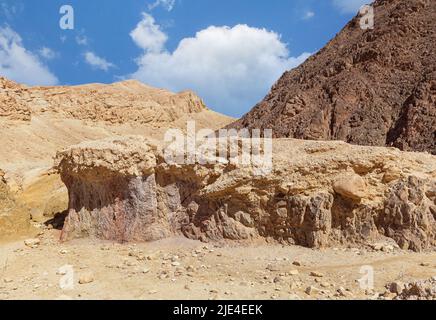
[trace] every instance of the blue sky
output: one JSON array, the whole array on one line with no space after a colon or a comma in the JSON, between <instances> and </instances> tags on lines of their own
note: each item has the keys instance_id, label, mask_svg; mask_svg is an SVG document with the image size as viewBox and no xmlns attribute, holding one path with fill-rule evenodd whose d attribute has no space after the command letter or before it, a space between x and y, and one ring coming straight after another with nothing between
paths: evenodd
<instances>
[{"instance_id":1,"label":"blue sky","mask_svg":"<svg viewBox=\"0 0 436 320\"><path fill-rule=\"evenodd\" d=\"M107 83L134 78L151 85L175 91L190 89L198 93L213 110L237 117L245 113L267 94L271 86L283 72L296 66L325 45L357 12L359 7L371 0L159 0L68 0L0 0L0 75L31 85L70 85L97 82ZM62 30L58 24L62 16L59 12L62 5L71 5L74 10L74 30Z\"/></svg>"}]
</instances>

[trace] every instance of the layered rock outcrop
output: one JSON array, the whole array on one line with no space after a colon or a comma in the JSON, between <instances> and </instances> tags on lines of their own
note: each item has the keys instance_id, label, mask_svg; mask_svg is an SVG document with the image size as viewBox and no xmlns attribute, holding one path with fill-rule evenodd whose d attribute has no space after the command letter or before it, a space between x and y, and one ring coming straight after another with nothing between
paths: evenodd
<instances>
[{"instance_id":1,"label":"layered rock outcrop","mask_svg":"<svg viewBox=\"0 0 436 320\"><path fill-rule=\"evenodd\" d=\"M6 239L12 236L18 236L30 230L29 216L30 214L28 209L23 205L16 201L11 192L4 178L4 173L0 168L0 240Z\"/></svg>"},{"instance_id":2,"label":"layered rock outcrop","mask_svg":"<svg viewBox=\"0 0 436 320\"><path fill-rule=\"evenodd\" d=\"M425 151L436 154L436 67L435 63L436 37L436 6L433 0L376 0L373 4L375 17L374 22L374 29L362 29L360 25L361 15L357 16L331 41L322 49L299 67L285 73L272 88L269 94L246 115L230 126L234 128L273 129L274 137L281 138L286 137L315 140L341 140L353 144L377 146L392 146L409 151Z\"/></svg>"},{"instance_id":3,"label":"layered rock outcrop","mask_svg":"<svg viewBox=\"0 0 436 320\"><path fill-rule=\"evenodd\" d=\"M77 145L57 154L56 166L69 191L69 212L62 235L63 240L84 236L89 236L120 241L146 241L159 239L176 234L203 241L244 240L263 238L311 247L322 247L343 243L370 243L382 237L392 238L403 248L419 251L436 245L436 158L428 154L406 153L393 149L353 146L340 142L319 142L284 139L274 140L273 171L259 176L252 166L236 164L226 158L214 164L170 164L165 162L161 147L142 137L130 136Z\"/></svg>"}]
</instances>

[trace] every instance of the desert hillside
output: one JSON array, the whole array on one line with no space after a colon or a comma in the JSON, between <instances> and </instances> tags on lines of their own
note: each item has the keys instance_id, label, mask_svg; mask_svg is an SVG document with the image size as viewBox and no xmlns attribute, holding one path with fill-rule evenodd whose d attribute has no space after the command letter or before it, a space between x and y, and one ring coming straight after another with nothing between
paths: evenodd
<instances>
[{"instance_id":1,"label":"desert hillside","mask_svg":"<svg viewBox=\"0 0 436 320\"><path fill-rule=\"evenodd\" d=\"M425 151L436 154L436 67L435 63L436 27L436 7L433 0L378 0L373 3L375 16L374 29L362 30L359 23L360 16L356 16L338 35L316 54L299 67L285 73L273 87L270 93L246 115L231 127L264 128L273 129L275 137L288 137L313 140L341 140L354 144L377 146L394 146L404 150Z\"/></svg>"},{"instance_id":2,"label":"desert hillside","mask_svg":"<svg viewBox=\"0 0 436 320\"><path fill-rule=\"evenodd\" d=\"M65 210L67 206L67 192L58 175L52 173L53 158L58 150L84 141L105 138L116 135L133 134L146 136L150 138L161 139L168 128L185 128L187 119L195 120L197 127L216 129L230 123L232 119L209 110L198 96L191 92L172 93L165 90L153 88L136 81L127 81L108 85L100 84L92 84L79 86L45 87L28 87L0 77L0 143L3 149L0 153L0 167L4 172L4 178L12 195L27 206L31 215L35 221L42 221L56 213Z\"/></svg>"},{"instance_id":3,"label":"desert hillside","mask_svg":"<svg viewBox=\"0 0 436 320\"><path fill-rule=\"evenodd\" d=\"M284 74L263 101L239 121L210 110L192 90L175 93L131 80L110 84L90 84L74 86L31 87L0 77L0 299L273 299L290 300L311 299L436 300L436 283L436 9L435 0L375 0L375 29L362 30L357 15L333 40L301 66ZM235 62L226 49L228 40L247 49L241 60L251 60L252 54L269 63L264 50L255 50L238 29L211 27L185 39L173 53L163 43L151 51L150 43L167 42L167 35L150 14L146 14L130 36L144 50L139 71L149 73L149 62L157 62L163 55L165 64L178 73L180 69L190 70L181 51L191 53L192 44L201 49L201 59L193 59L196 70L206 77L204 94L213 89L227 101L227 93L235 89L243 97L245 81L225 82L226 91L218 90L212 73L221 66L209 49L226 58L225 73L253 71L260 78L247 76L254 84L268 73ZM280 49L280 60L289 60L277 32L243 26L254 34L255 42L267 41L264 48ZM115 78L119 63L113 57L88 59L84 59L95 71L107 71L105 80ZM202 44L211 32L219 36L212 47ZM157 78L174 75L158 65ZM324 20L315 8L305 17ZM181 73L183 87L194 75ZM85 50L76 37L79 55ZM155 40L141 34L152 30ZM254 129L273 129L273 138L268 132ZM62 64L62 75L68 74L68 69ZM226 134L222 128L236 128ZM212 133L220 131L219 139Z\"/></svg>"}]
</instances>

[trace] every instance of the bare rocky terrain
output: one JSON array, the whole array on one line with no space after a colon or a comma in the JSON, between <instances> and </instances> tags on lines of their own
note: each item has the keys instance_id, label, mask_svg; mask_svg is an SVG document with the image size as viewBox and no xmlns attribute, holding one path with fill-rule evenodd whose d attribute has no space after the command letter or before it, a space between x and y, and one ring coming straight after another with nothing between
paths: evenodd
<instances>
[{"instance_id":1,"label":"bare rocky terrain","mask_svg":"<svg viewBox=\"0 0 436 320\"><path fill-rule=\"evenodd\" d=\"M0 230L3 241L0 245L0 299L434 299L436 266L435 245L435 157L427 153L407 153L393 148L352 146L343 142L322 142L287 139L273 139L272 171L258 175L256 166L239 165L227 157L215 164L170 165L162 160L162 152L168 146L162 142L157 129L131 123L127 126L103 122L88 123L76 119L59 141L60 130L52 135L43 131L35 133L39 121L61 121L59 128L64 128L72 120L63 114L60 119L48 112L45 118L36 114L28 120L1 119L7 126L1 128L10 153L1 153L6 173L2 172L0 182ZM213 120L211 111L203 110L190 116L206 127ZM374 288L362 287L360 281L369 266L374 273ZM13 139L12 132L22 133L23 150ZM215 124L232 120L218 115ZM39 217L34 208L45 208ZM33 136L46 142L32 143ZM14 143L19 152L12 152Z\"/></svg>"},{"instance_id":2,"label":"bare rocky terrain","mask_svg":"<svg viewBox=\"0 0 436 320\"><path fill-rule=\"evenodd\" d=\"M1 180L7 183L8 195L23 205L20 216L30 216L34 222L42 222L67 209L68 203L67 191L58 174L52 171L54 157L57 151L83 141L107 138L119 135L137 134L160 140L168 128L179 128L184 130L187 120L194 120L198 128L208 128L217 129L229 123L232 119L207 109L201 99L191 92L184 92L176 94L163 90L150 87L135 81L127 81L110 85L94 84L71 87L28 87L0 77L0 144L2 148L0 155L0 168L3 172ZM14 224L14 233L21 229L28 230L28 223L22 224L26 219L19 218ZM6 233L1 231L0 238L6 238ZM9 215L9 219L14 219L19 215ZM0 216L6 216L5 211L0 211Z\"/></svg>"},{"instance_id":3,"label":"bare rocky terrain","mask_svg":"<svg viewBox=\"0 0 436 320\"><path fill-rule=\"evenodd\" d=\"M55 166L68 189L70 201L62 236L63 240L86 236L123 242L157 240L180 234L192 239L205 241L234 240L251 240L259 238L271 238L283 243L319 248L340 244L364 244L384 237L394 240L401 248L418 251L436 247L436 165L435 156L423 153L407 153L392 149L354 146L339 142L319 142L285 139L273 140L272 168L270 172L256 174L256 165L238 163L239 154L234 157L209 159L209 164L171 164L164 160L163 151L151 141L137 135L79 144L57 153Z\"/></svg>"},{"instance_id":4,"label":"bare rocky terrain","mask_svg":"<svg viewBox=\"0 0 436 320\"><path fill-rule=\"evenodd\" d=\"M301 66L284 74L267 97L242 119L237 121L209 110L194 92L173 93L134 81L126 81L109 85L93 84L69 87L28 87L0 77L0 279L0 299L319 299L436 300L436 138L434 45L435 41L435 6L431 0L377 0L374 4L376 17L374 30L360 30L357 16L323 49ZM226 142L211 140L217 148L210 152L200 147L210 133L196 136L197 149L185 155L189 142L170 144L162 138L169 128L187 134L187 120L195 121L196 131L207 128L214 132L221 128L275 129L271 148L259 141L257 153L251 150L249 163L239 161L248 155L242 151L248 144L253 148L256 140L243 138L236 143L237 153ZM182 162L168 162L168 150L174 153Z\"/></svg>"},{"instance_id":5,"label":"bare rocky terrain","mask_svg":"<svg viewBox=\"0 0 436 320\"><path fill-rule=\"evenodd\" d=\"M25 245L23 241L2 244L0 252L0 299L145 299L185 299L275 299L279 300L332 299L336 300L363 299L383 300L400 299L435 299L436 256L434 251L418 253L400 250L388 243L377 244L372 248L345 247L314 250L302 247L260 242L247 245L232 243L206 244L184 238L171 238L155 242L122 244L104 241L85 239L59 243L60 231L44 229L38 238L39 242L31 247ZM361 289L359 280L368 266L374 269L374 290ZM64 288L65 277L72 274L72 286ZM72 267L72 273L65 273L68 265ZM420 279L428 282L415 284Z\"/></svg>"},{"instance_id":6,"label":"bare rocky terrain","mask_svg":"<svg viewBox=\"0 0 436 320\"><path fill-rule=\"evenodd\" d=\"M359 23L361 16L357 16L345 26L343 30L322 49L300 66L284 74L273 87L270 93L245 116L230 126L234 128L273 129L274 137L287 137L312 140L341 140L353 144L377 146L393 146L404 150L425 151L436 155L436 67L435 63L436 25L436 7L433 0L378 0L373 3L375 17L374 29L362 30Z\"/></svg>"}]
</instances>

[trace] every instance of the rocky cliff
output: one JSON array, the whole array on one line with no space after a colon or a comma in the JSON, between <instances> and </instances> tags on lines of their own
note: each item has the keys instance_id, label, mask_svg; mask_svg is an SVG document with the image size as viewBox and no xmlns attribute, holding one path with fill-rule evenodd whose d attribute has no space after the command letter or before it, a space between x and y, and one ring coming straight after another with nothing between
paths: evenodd
<instances>
[{"instance_id":1,"label":"rocky cliff","mask_svg":"<svg viewBox=\"0 0 436 320\"><path fill-rule=\"evenodd\" d=\"M273 87L270 93L246 115L230 127L267 128L273 129L275 137L289 137L314 140L342 140L353 144L377 146L392 146L411 151L425 151L436 154L436 23L436 6L433 0L375 0L374 5L375 20L374 29L361 30L359 22L361 17L357 16L331 41L322 49L299 67L284 74Z\"/></svg>"},{"instance_id":2,"label":"rocky cliff","mask_svg":"<svg viewBox=\"0 0 436 320\"><path fill-rule=\"evenodd\" d=\"M323 247L341 243L369 243L383 237L394 239L401 247L418 251L436 245L436 158L428 154L407 153L392 149L354 146L339 142L318 142L278 139L274 141L273 171L264 175L255 175L252 166L236 165L226 158L216 164L201 165L197 164L171 165L164 161L161 147L142 137L131 136L76 145L57 154L56 166L69 191L69 212L62 235L63 240L84 236L89 236L120 241L144 241L160 239L175 234L182 234L189 238L205 241L244 240L263 238L311 247Z\"/></svg>"}]
</instances>

